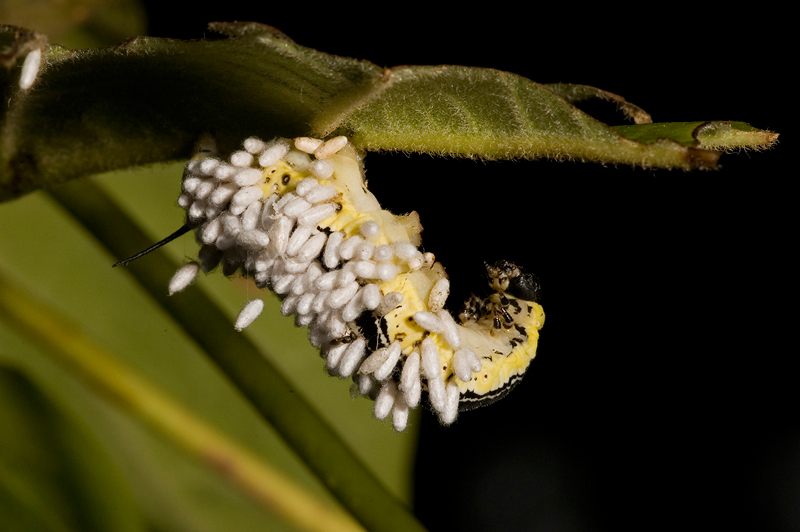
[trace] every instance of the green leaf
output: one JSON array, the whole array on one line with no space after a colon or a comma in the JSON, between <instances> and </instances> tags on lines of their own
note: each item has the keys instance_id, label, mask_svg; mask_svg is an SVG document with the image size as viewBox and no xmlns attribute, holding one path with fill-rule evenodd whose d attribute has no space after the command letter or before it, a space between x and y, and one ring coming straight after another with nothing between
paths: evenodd
<instances>
[{"instance_id":1,"label":"green leaf","mask_svg":"<svg viewBox=\"0 0 800 532\"><path fill-rule=\"evenodd\" d=\"M23 27L34 27L40 32L48 36L50 41L62 43L69 42L72 47L87 48L114 44L133 36L142 34L146 29L147 25L144 8L138 0L67 0L31 2L27 0L3 0L0 10L0 17L5 23Z\"/></svg>"},{"instance_id":2,"label":"green leaf","mask_svg":"<svg viewBox=\"0 0 800 532\"><path fill-rule=\"evenodd\" d=\"M626 118L633 121L637 124L651 123L652 120L649 114L639 107L627 101L620 96L591 86L574 84L560 83L544 85L550 90L568 102L574 104L594 99L602 100L616 103L618 109L623 113Z\"/></svg>"},{"instance_id":3,"label":"green leaf","mask_svg":"<svg viewBox=\"0 0 800 532\"><path fill-rule=\"evenodd\" d=\"M305 490L272 466L267 464L162 392L122 364L71 321L11 282L0 271L0 312L8 316L17 327L46 348L53 358L80 378L96 393L147 425L180 449L200 462L263 507L300 530L355 532L362 530L350 517ZM75 460L63 453L51 457L68 468ZM63 485L58 493L74 494L75 490ZM99 501L94 497L81 502L92 504ZM17 407L11 415L24 412L24 408ZM48 438L43 432L31 440ZM96 514L107 506L98 503ZM38 466L42 461L30 460Z\"/></svg>"},{"instance_id":4,"label":"green leaf","mask_svg":"<svg viewBox=\"0 0 800 532\"><path fill-rule=\"evenodd\" d=\"M698 148L706 150L714 150L731 151L742 148L752 148L757 149L772 146L777 140L778 134L755 128L743 122L718 121L708 122L686 122L643 124L619 126L613 128L626 137L647 144L651 144L663 139L669 139L687 147Z\"/></svg>"},{"instance_id":5,"label":"green leaf","mask_svg":"<svg viewBox=\"0 0 800 532\"><path fill-rule=\"evenodd\" d=\"M145 531L145 522L132 499L130 491L104 448L83 425L49 399L26 374L15 368L0 365L0 529L7 531L45 531L59 532L95 530L111 530L123 532Z\"/></svg>"},{"instance_id":6,"label":"green leaf","mask_svg":"<svg viewBox=\"0 0 800 532\"><path fill-rule=\"evenodd\" d=\"M624 102L621 97L582 85L541 85L514 74L488 69L451 66L411 66L383 69L367 61L329 55L301 46L269 26L252 23L216 24L210 27L228 37L212 40L183 41L142 37L112 48L72 51L56 46L45 46L41 36L11 27L0 27L1 65L0 94L9 104L0 120L0 201L84 175L129 166L190 157L194 141L203 133L215 133L222 151L232 151L244 137L348 134L364 150L389 150L492 159L536 158L545 157L664 168L714 167L719 149L770 146L778 135L709 124L710 141L690 149L678 139L643 143L590 117L568 102L597 97ZM42 65L31 88L19 88L21 66L29 51L42 49ZM647 114L625 102L622 109L641 121Z\"/></svg>"}]
</instances>

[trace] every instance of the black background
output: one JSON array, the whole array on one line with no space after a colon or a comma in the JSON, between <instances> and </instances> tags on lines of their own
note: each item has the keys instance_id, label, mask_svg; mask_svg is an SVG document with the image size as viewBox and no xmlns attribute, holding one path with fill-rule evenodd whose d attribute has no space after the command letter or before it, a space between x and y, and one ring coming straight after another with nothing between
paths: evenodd
<instances>
[{"instance_id":1,"label":"black background","mask_svg":"<svg viewBox=\"0 0 800 532\"><path fill-rule=\"evenodd\" d=\"M508 258L540 275L547 318L537 356L524 380L505 401L462 415L454 426L442 429L430 414L423 421L415 484L415 512L431 530L621 531L637 529L800 530L800 419L797 414L797 342L788 340L797 320L793 249L797 247L794 184L797 174L787 163L796 148L788 117L792 104L788 72L796 68L796 48L781 28L787 15L760 5L732 13L686 5L651 4L634 11L599 7L515 7L502 3L441 8L391 4L366 9L350 3L317 5L230 2L212 7L189 6L176 13L173 4L149 2L150 35L199 39L211 20L253 20L273 25L301 44L330 53L367 59L385 67L406 64L457 64L505 69L537 81L583 83L619 94L651 113L654 121L739 120L782 133L780 144L770 152L723 155L719 172L650 171L592 164L541 162L487 163L396 154L369 154L366 164L370 187L387 208L396 212L419 211L424 226L423 243L449 269L455 304L481 285L483 261ZM621 123L611 109L592 108L601 119Z\"/></svg>"}]
</instances>

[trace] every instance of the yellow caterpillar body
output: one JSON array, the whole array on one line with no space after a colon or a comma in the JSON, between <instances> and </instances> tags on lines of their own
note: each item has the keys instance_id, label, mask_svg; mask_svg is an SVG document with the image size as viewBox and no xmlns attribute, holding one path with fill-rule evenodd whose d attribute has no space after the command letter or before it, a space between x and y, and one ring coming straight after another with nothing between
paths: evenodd
<instances>
[{"instance_id":1,"label":"yellow caterpillar body","mask_svg":"<svg viewBox=\"0 0 800 532\"><path fill-rule=\"evenodd\" d=\"M516 266L505 261L486 268L492 293L486 298L471 297L456 320L444 307L449 293L449 278L432 254L419 251L421 226L416 212L399 217L383 209L366 187L361 158L344 136L324 141L308 138L280 139L267 143L252 137L227 162L203 153L187 165L179 204L187 210L187 224L196 229L196 237L202 245L199 260L181 267L170 284L170 294L190 284L199 270L209 271L221 263L226 276L239 271L254 278L257 286L270 288L282 298L282 313L295 316L296 324L309 327L310 341L320 348L330 374L355 380L358 392L375 400L374 415L381 420L391 414L395 430L405 429L409 410L423 401L423 393L443 424L453 423L459 410L467 410L501 399L522 376L536 353L538 333L544 322L543 308L536 302L538 285ZM258 298L246 304L235 324L239 330L251 325L264 307Z\"/></svg>"}]
</instances>

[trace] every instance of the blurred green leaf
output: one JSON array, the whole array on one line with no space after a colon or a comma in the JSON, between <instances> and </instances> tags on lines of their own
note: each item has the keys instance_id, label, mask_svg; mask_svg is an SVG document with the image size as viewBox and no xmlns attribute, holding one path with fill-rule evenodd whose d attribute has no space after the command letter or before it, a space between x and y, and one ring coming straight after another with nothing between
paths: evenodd
<instances>
[{"instance_id":1,"label":"blurred green leaf","mask_svg":"<svg viewBox=\"0 0 800 532\"><path fill-rule=\"evenodd\" d=\"M68 45L73 48L84 48L97 47L118 42L143 33L146 27L146 23L144 9L137 0L4 0L0 4L0 20L5 24L31 29L40 34L46 35L50 41Z\"/></svg>"},{"instance_id":2,"label":"blurred green leaf","mask_svg":"<svg viewBox=\"0 0 800 532\"><path fill-rule=\"evenodd\" d=\"M328 504L301 487L275 468L265 462L201 419L122 364L71 321L31 295L28 291L14 284L0 271L0 311L35 341L43 345L57 362L82 379L94 392L157 432L183 451L213 471L265 509L298 528L311 531L357 531L363 529L337 507ZM59 463L72 464L71 458L58 456ZM57 486L62 493L66 487Z\"/></svg>"},{"instance_id":3,"label":"blurred green leaf","mask_svg":"<svg viewBox=\"0 0 800 532\"><path fill-rule=\"evenodd\" d=\"M6 532L113 530L123 532L145 531L147 527L120 472L110 458L109 454L81 423L51 401L32 380L16 368L0 366L0 529Z\"/></svg>"},{"instance_id":4,"label":"blurred green leaf","mask_svg":"<svg viewBox=\"0 0 800 532\"><path fill-rule=\"evenodd\" d=\"M682 169L715 166L719 149L770 146L778 135L766 132L756 135L731 127L725 135L715 134L713 142L688 148L682 141L639 142L592 118L568 102L594 97L615 100L640 122L647 114L615 95L589 87L563 84L544 86L510 73L487 69L454 66L405 66L385 70L367 61L329 55L298 45L272 27L254 23L214 23L210 27L227 37L214 40L183 41L141 37L112 48L77 51L45 45L42 36L10 27L0 27L0 62L9 69L1 79L0 94L9 104L0 123L0 199L14 197L39 188L92 173L146 163L189 158L194 141L203 133L215 133L222 152L232 151L245 136L271 137L345 133L364 150L390 150L493 159L536 158L544 157ZM42 66L33 85L26 91L17 84L23 59L35 48L43 51Z\"/></svg>"}]
</instances>

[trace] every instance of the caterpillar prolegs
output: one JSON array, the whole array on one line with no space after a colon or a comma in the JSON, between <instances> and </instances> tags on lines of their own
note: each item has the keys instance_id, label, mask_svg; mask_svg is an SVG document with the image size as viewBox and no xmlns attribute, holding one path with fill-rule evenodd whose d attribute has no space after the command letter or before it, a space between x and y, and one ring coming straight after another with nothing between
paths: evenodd
<instances>
[{"instance_id":1,"label":"caterpillar prolegs","mask_svg":"<svg viewBox=\"0 0 800 532\"><path fill-rule=\"evenodd\" d=\"M198 260L180 268L169 284L171 295L191 284L200 269L207 273L221 264L225 276L239 272L254 279L259 288L269 288L282 298L281 313L295 316L296 325L308 327L311 344L319 347L329 374L355 380L357 393L374 399L374 416L382 420L391 414L393 427L400 432L406 427L409 411L425 399L444 425L454 422L458 412L493 402L507 394L523 375L535 353L545 314L537 301L538 284L516 266L505 261L486 268L492 293L486 298L470 297L456 321L444 307L449 291L449 279L432 254L419 251L421 225L416 212L399 217L383 209L366 187L360 156L344 136L325 141L310 138L278 139L268 143L252 137L226 161L202 152L186 166L179 205L187 211L186 227L194 229L201 247ZM262 299L247 302L234 324L239 331L252 324L264 307Z\"/></svg>"}]
</instances>

